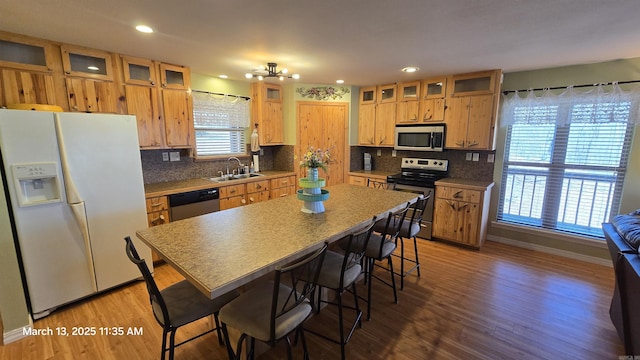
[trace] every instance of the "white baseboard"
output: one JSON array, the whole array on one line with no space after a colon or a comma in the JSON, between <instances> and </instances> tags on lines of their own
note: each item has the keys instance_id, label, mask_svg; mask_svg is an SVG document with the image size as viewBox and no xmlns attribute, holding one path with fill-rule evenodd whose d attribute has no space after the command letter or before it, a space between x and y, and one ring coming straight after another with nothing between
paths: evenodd
<instances>
[{"instance_id":1,"label":"white baseboard","mask_svg":"<svg viewBox=\"0 0 640 360\"><path fill-rule=\"evenodd\" d=\"M605 259L586 255L573 252L525 242L515 240L489 234L487 236L487 240L505 244L518 247L542 252L574 259L610 267L614 267L610 259Z\"/></svg>"},{"instance_id":2,"label":"white baseboard","mask_svg":"<svg viewBox=\"0 0 640 360\"><path fill-rule=\"evenodd\" d=\"M3 344L7 345L8 344L29 336L25 334L25 329L29 330L32 326L32 324L30 324L30 325L16 329L11 330L3 334Z\"/></svg>"}]
</instances>

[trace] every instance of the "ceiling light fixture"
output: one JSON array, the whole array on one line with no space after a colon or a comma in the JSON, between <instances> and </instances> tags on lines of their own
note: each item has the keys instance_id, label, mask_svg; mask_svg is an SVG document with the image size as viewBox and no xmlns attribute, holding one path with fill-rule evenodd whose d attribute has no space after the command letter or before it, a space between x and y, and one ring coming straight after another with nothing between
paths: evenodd
<instances>
[{"instance_id":1,"label":"ceiling light fixture","mask_svg":"<svg viewBox=\"0 0 640 360\"><path fill-rule=\"evenodd\" d=\"M137 30L144 33L153 33L153 29L151 27L144 25L138 25L136 26L136 30Z\"/></svg>"},{"instance_id":2,"label":"ceiling light fixture","mask_svg":"<svg viewBox=\"0 0 640 360\"><path fill-rule=\"evenodd\" d=\"M419 67L414 66L410 66L402 69L403 72L411 73L415 72L419 70Z\"/></svg>"},{"instance_id":3,"label":"ceiling light fixture","mask_svg":"<svg viewBox=\"0 0 640 360\"><path fill-rule=\"evenodd\" d=\"M337 82L335 83L342 84L344 83L344 80L340 79L335 81Z\"/></svg>"},{"instance_id":4,"label":"ceiling light fixture","mask_svg":"<svg viewBox=\"0 0 640 360\"><path fill-rule=\"evenodd\" d=\"M219 74L219 78L226 79L228 78L228 76L223 74L221 74L220 76Z\"/></svg>"},{"instance_id":5,"label":"ceiling light fixture","mask_svg":"<svg viewBox=\"0 0 640 360\"><path fill-rule=\"evenodd\" d=\"M276 63L270 63L272 62L268 63L267 62L267 66L261 66L255 69L250 73L246 73L245 76L248 80L256 76L261 82L265 78L272 77L276 77L282 81L286 78L300 79L300 74L294 74L288 75L288 69L284 68L278 71Z\"/></svg>"}]
</instances>

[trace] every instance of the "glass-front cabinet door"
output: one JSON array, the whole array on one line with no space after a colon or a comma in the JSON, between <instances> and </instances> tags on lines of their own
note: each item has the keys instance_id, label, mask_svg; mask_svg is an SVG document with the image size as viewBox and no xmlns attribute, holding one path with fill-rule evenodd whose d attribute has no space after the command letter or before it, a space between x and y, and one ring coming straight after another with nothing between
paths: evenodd
<instances>
[{"instance_id":1,"label":"glass-front cabinet door","mask_svg":"<svg viewBox=\"0 0 640 360\"><path fill-rule=\"evenodd\" d=\"M423 81L422 87L423 99L435 99L444 98L446 93L447 83L447 77L439 77L437 78L427 79Z\"/></svg>"},{"instance_id":2,"label":"glass-front cabinet door","mask_svg":"<svg viewBox=\"0 0 640 360\"><path fill-rule=\"evenodd\" d=\"M162 87L175 89L188 90L190 86L190 72L188 67L160 63L160 69L161 81Z\"/></svg>"},{"instance_id":3,"label":"glass-front cabinet door","mask_svg":"<svg viewBox=\"0 0 640 360\"><path fill-rule=\"evenodd\" d=\"M466 96L490 94L494 93L496 84L498 81L497 77L498 71L485 71L470 74L454 75L451 79L451 96Z\"/></svg>"},{"instance_id":4,"label":"glass-front cabinet door","mask_svg":"<svg viewBox=\"0 0 640 360\"><path fill-rule=\"evenodd\" d=\"M126 56L122 56L123 66L123 70L125 83L134 85L155 86L157 82L155 64L152 60Z\"/></svg>"},{"instance_id":5,"label":"glass-front cabinet door","mask_svg":"<svg viewBox=\"0 0 640 360\"><path fill-rule=\"evenodd\" d=\"M103 51L78 47L69 45L61 45L63 69L67 76L90 78L100 80L113 81L112 57L110 53Z\"/></svg>"},{"instance_id":6,"label":"glass-front cabinet door","mask_svg":"<svg viewBox=\"0 0 640 360\"><path fill-rule=\"evenodd\" d=\"M381 103L392 102L396 102L397 96L397 87L394 83L389 85L384 85L378 86L378 102Z\"/></svg>"},{"instance_id":7,"label":"glass-front cabinet door","mask_svg":"<svg viewBox=\"0 0 640 360\"><path fill-rule=\"evenodd\" d=\"M398 87L399 95L398 101L416 101L420 99L420 81L414 81L410 82L401 83Z\"/></svg>"},{"instance_id":8,"label":"glass-front cabinet door","mask_svg":"<svg viewBox=\"0 0 640 360\"><path fill-rule=\"evenodd\" d=\"M371 104L376 103L376 96L377 90L376 86L369 86L365 87L360 88L360 97L359 104L363 105L366 104Z\"/></svg>"},{"instance_id":9,"label":"glass-front cabinet door","mask_svg":"<svg viewBox=\"0 0 640 360\"><path fill-rule=\"evenodd\" d=\"M7 36L0 40L0 67L6 67L25 70L47 72L51 71L53 59L50 49L51 45L45 41L41 41L29 38L25 38L15 35Z\"/></svg>"}]
</instances>

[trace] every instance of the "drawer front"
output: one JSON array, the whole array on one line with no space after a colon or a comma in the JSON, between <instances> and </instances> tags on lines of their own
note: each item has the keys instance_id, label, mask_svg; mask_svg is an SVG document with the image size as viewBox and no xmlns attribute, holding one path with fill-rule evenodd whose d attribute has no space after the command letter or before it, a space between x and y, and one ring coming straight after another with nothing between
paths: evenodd
<instances>
[{"instance_id":1,"label":"drawer front","mask_svg":"<svg viewBox=\"0 0 640 360\"><path fill-rule=\"evenodd\" d=\"M349 179L349 183L352 185L362 186L366 186L366 180L364 177L354 176L350 176Z\"/></svg>"},{"instance_id":2,"label":"drawer front","mask_svg":"<svg viewBox=\"0 0 640 360\"><path fill-rule=\"evenodd\" d=\"M270 189L270 181L268 180L261 180L263 181L259 181L248 183L246 185L247 189L247 193L252 193L256 192L269 191Z\"/></svg>"},{"instance_id":3,"label":"drawer front","mask_svg":"<svg viewBox=\"0 0 640 360\"><path fill-rule=\"evenodd\" d=\"M147 213L153 212L156 211L168 210L168 200L166 196L158 196L160 197L156 197L148 198L146 200L146 209Z\"/></svg>"},{"instance_id":4,"label":"drawer front","mask_svg":"<svg viewBox=\"0 0 640 360\"><path fill-rule=\"evenodd\" d=\"M290 186L295 186L295 176L290 176L286 177L283 177L271 180L271 188L274 189Z\"/></svg>"},{"instance_id":5,"label":"drawer front","mask_svg":"<svg viewBox=\"0 0 640 360\"><path fill-rule=\"evenodd\" d=\"M242 206L246 204L246 200L244 195L241 195L237 196L233 196L228 198L224 198L220 200L220 210L224 210L228 209Z\"/></svg>"},{"instance_id":6,"label":"drawer front","mask_svg":"<svg viewBox=\"0 0 640 360\"><path fill-rule=\"evenodd\" d=\"M151 227L164 224L169 222L169 214L168 210L164 210L162 211L152 212L147 214L148 222L148 226Z\"/></svg>"},{"instance_id":7,"label":"drawer front","mask_svg":"<svg viewBox=\"0 0 640 360\"><path fill-rule=\"evenodd\" d=\"M437 198L454 200L473 203L479 203L481 196L481 191L475 190L463 189L454 187L440 186L436 186L436 196Z\"/></svg>"},{"instance_id":8,"label":"drawer front","mask_svg":"<svg viewBox=\"0 0 640 360\"><path fill-rule=\"evenodd\" d=\"M295 193L295 186L290 186L286 187L282 187L277 189L272 189L271 192L271 199L275 199L279 197L282 197L292 195Z\"/></svg>"},{"instance_id":9,"label":"drawer front","mask_svg":"<svg viewBox=\"0 0 640 360\"><path fill-rule=\"evenodd\" d=\"M268 191L262 191L258 192L250 193L247 194L247 204L251 204L269 200L270 198L270 191L266 190Z\"/></svg>"},{"instance_id":10,"label":"drawer front","mask_svg":"<svg viewBox=\"0 0 640 360\"><path fill-rule=\"evenodd\" d=\"M233 197L246 194L245 193L245 185L243 184L239 184L237 185L227 186L220 188L220 197L223 198Z\"/></svg>"}]
</instances>

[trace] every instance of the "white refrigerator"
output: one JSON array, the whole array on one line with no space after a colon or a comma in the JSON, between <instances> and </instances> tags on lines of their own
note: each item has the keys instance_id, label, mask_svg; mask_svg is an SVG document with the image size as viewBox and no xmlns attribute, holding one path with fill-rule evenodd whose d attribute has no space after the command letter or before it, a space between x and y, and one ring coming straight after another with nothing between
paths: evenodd
<instances>
[{"instance_id":1,"label":"white refrigerator","mask_svg":"<svg viewBox=\"0 0 640 360\"><path fill-rule=\"evenodd\" d=\"M126 257L124 237L131 236L138 250L152 268L150 249L135 238L135 231L147 227L145 198L135 116L124 115L69 113L59 113L13 110L0 110L0 150L2 157L2 172L8 204L0 204L9 208L24 281L27 286L31 313L34 319L45 316L59 306L141 277L137 267Z\"/></svg>"}]
</instances>

